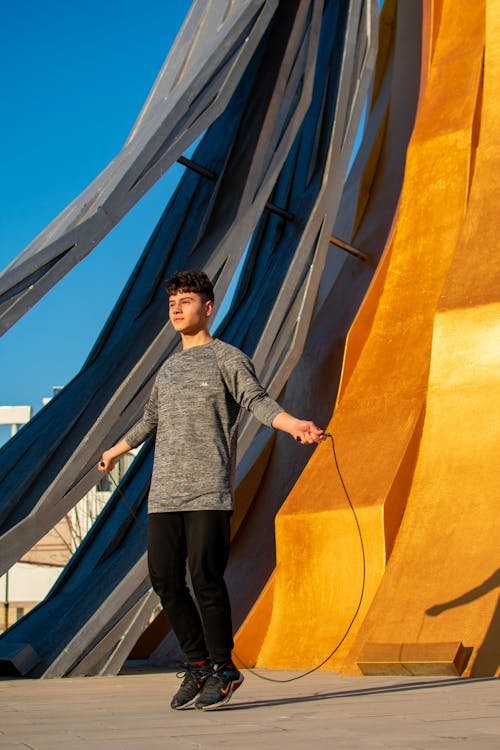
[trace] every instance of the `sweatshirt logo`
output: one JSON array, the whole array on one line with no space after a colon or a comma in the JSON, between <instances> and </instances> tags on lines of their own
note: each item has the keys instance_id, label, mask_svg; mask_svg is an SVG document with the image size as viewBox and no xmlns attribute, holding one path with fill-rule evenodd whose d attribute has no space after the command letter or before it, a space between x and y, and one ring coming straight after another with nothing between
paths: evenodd
<instances>
[{"instance_id":1,"label":"sweatshirt logo","mask_svg":"<svg viewBox=\"0 0 500 750\"><path fill-rule=\"evenodd\" d=\"M203 381L199 384L203 387L208 387L208 383L209 382Z\"/></svg>"}]
</instances>

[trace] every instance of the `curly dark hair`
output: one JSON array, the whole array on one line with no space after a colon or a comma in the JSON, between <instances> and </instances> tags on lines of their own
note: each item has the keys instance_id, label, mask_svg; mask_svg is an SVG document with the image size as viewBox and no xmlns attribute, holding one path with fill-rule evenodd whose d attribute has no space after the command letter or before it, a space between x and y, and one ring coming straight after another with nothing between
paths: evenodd
<instances>
[{"instance_id":1,"label":"curly dark hair","mask_svg":"<svg viewBox=\"0 0 500 750\"><path fill-rule=\"evenodd\" d=\"M214 293L213 286L209 278L205 272L196 270L186 270L177 272L165 281L165 288L168 296L181 292L194 292L199 294L203 302L209 300L214 301Z\"/></svg>"}]
</instances>

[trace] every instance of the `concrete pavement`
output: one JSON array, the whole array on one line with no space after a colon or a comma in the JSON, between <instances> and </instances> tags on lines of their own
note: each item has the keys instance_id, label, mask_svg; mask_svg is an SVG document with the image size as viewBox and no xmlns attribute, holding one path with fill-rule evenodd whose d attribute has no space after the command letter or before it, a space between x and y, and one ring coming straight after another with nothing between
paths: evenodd
<instances>
[{"instance_id":1,"label":"concrete pavement","mask_svg":"<svg viewBox=\"0 0 500 750\"><path fill-rule=\"evenodd\" d=\"M171 711L169 702L179 683L174 673L127 673L114 677L94 677L46 680L0 679L0 750L102 750L145 750L228 747L265 749L285 747L289 750L308 748L364 749L393 748L399 750L437 748L491 750L500 748L500 696L498 679L348 677L326 672L317 672L297 681L283 684L265 682L247 672L242 686L225 709L209 713L195 710ZM263 675L284 679L297 673L261 671Z\"/></svg>"}]
</instances>

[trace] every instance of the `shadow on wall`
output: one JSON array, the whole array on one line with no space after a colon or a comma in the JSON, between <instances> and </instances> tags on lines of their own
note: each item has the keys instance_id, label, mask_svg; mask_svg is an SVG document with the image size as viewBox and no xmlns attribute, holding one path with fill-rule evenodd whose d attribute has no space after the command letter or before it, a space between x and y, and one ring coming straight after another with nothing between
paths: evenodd
<instances>
[{"instance_id":1,"label":"shadow on wall","mask_svg":"<svg viewBox=\"0 0 500 750\"><path fill-rule=\"evenodd\" d=\"M471 675L493 676L497 674L500 667L500 608L498 600L491 622L484 639L479 648L471 671ZM482 583L458 597L449 601L434 605L426 610L427 615L436 616L447 610L467 604L500 587L500 567L493 574Z\"/></svg>"}]
</instances>

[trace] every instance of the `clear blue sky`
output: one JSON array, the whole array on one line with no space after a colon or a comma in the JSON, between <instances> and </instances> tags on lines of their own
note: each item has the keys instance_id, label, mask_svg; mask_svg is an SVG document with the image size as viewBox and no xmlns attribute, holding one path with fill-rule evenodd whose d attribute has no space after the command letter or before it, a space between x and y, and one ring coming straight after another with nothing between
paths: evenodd
<instances>
[{"instance_id":1,"label":"clear blue sky","mask_svg":"<svg viewBox=\"0 0 500 750\"><path fill-rule=\"evenodd\" d=\"M0 35L0 79L2 95L2 118L0 122L2 161L0 243L0 266L2 270L99 173L120 150L155 79L190 6L191 0L168 2L157 0L106 0L88 0L83 4L49 0L21 0L4 5ZM64 385L77 373L113 306L183 170L176 165L92 252L0 340L0 405L28 404L39 410L43 396L50 396L54 385ZM0 430L0 443L8 436L8 427Z\"/></svg>"}]
</instances>

